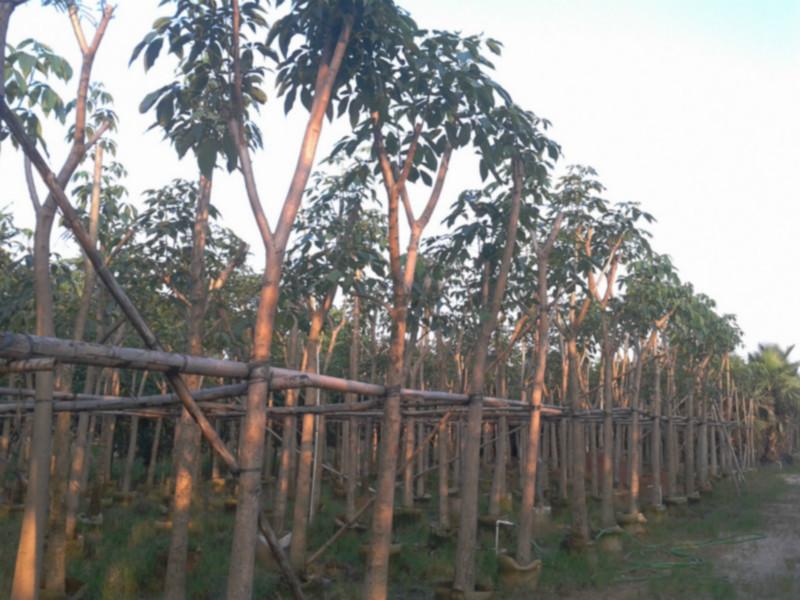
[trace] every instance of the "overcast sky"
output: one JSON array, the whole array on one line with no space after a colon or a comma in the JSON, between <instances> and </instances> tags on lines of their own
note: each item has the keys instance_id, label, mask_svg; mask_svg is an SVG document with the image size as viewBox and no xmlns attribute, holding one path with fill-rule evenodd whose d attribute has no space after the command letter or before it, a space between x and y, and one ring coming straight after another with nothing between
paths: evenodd
<instances>
[{"instance_id":1,"label":"overcast sky","mask_svg":"<svg viewBox=\"0 0 800 600\"><path fill-rule=\"evenodd\" d=\"M496 75L521 105L552 121L551 136L563 146L563 164L578 163L595 166L611 199L639 202L659 220L652 227L655 249L672 256L682 278L715 299L721 311L736 313L745 335L745 349L751 350L760 342L794 343L800 341L797 230L800 219L796 175L800 170L800 2L793 0L401 0L422 27L445 28L494 36L506 45ZM151 121L136 109L144 94L170 80L172 60L163 60L146 75L140 63L128 68L129 53L159 15L158 0L120 0L93 73L113 93L120 118L119 159L129 171L128 187L134 201L144 189L162 186L174 177L195 178L196 169L192 158L179 162L157 132L144 132ZM280 101L266 105L261 122L267 148L255 158L259 185L268 216L276 215L288 185L304 121L300 112L285 120ZM9 39L12 44L32 35L78 65L76 44L65 16L31 1L13 15ZM214 198L227 223L251 244L254 264L260 263L259 240L239 177L216 176ZM12 206L18 224L31 226L34 220L22 178L20 155L5 149L0 155L0 206ZM455 159L436 222L457 193L476 182L472 161L463 157ZM324 132L319 156L323 156L344 129L329 126ZM63 161L63 146L52 142L53 163ZM72 243L56 242L60 251L71 252Z\"/></svg>"}]
</instances>

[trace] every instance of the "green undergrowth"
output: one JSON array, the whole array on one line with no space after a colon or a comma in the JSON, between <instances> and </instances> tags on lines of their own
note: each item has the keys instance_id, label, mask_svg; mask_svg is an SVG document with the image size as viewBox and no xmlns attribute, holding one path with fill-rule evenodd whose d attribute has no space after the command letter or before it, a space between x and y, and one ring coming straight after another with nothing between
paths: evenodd
<instances>
[{"instance_id":1,"label":"green undergrowth","mask_svg":"<svg viewBox=\"0 0 800 600\"><path fill-rule=\"evenodd\" d=\"M574 592L597 593L598 597L629 598L697 598L729 599L736 598L736 587L725 577L714 569L713 554L726 546L753 541L762 537L761 528L766 524L762 506L787 492L788 485L772 468L747 473L740 495L731 479L715 481L713 492L703 494L700 503L678 508L670 508L664 520L651 519L642 535L626 533L622 536L622 552L608 552L598 548L579 554L568 552L561 545L569 526L569 509L565 509L553 518L553 530L536 540L538 554L544 566L540 583L540 596L546 598L560 597ZM590 501L590 515L593 523L599 522L599 503ZM783 474L800 472L797 467L783 470Z\"/></svg>"},{"instance_id":2,"label":"green undergrowth","mask_svg":"<svg viewBox=\"0 0 800 600\"><path fill-rule=\"evenodd\" d=\"M577 593L600 598L735 598L736 592L731 583L714 571L713 556L717 548L757 537L764 522L761 506L785 493L788 484L771 469L748 473L746 485L738 497L732 480L719 480L699 504L672 510L662 522L650 521L643 535L625 534L621 553L593 550L572 554L562 544L569 530L569 507L563 508L536 529L534 553L544 564L537 597L554 598ZM140 497L127 506L114 505L103 510L103 526L80 526L85 545L82 555L69 561L69 575L87 584L86 598L105 600L135 600L161 597L169 545L170 531L157 526L166 518L164 502ZM402 547L391 559L390 570L391 597L400 600L429 600L435 583L453 581L456 539L432 536L429 523L437 521L437 501L435 495L428 503L420 504L421 518L397 518L392 539ZM207 501L214 493L209 491L197 498L191 524L186 597L202 600L223 597L235 514ZM352 531L340 538L311 569L310 598L347 599L359 597L364 573L364 551L369 533ZM0 597L8 597L19 531L20 513L0 517ZM309 532L309 547L312 552L336 532L334 517L344 512L343 500L331 496L328 486L324 487L321 510ZM493 526L479 526L476 578L481 585L493 587L498 583ZM254 598L289 598L286 588L275 573L257 565ZM500 547L514 549L513 529L501 529ZM591 523L598 523L599 504L592 500L589 505ZM524 598L530 595L503 594L503 599ZM800 467L782 471L800 473ZM487 511L483 500L480 514Z\"/></svg>"}]
</instances>

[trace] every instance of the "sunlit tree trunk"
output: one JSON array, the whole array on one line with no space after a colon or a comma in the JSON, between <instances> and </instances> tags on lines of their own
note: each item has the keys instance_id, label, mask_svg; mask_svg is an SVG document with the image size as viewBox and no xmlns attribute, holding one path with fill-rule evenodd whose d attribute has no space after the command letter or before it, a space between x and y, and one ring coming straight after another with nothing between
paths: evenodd
<instances>
[{"instance_id":1,"label":"sunlit tree trunk","mask_svg":"<svg viewBox=\"0 0 800 600\"><path fill-rule=\"evenodd\" d=\"M661 360L657 355L654 360L653 398L652 407L653 421L651 445L651 460L653 479L652 499L651 500L653 506L660 508L663 504L662 477L662 418L661 377Z\"/></svg>"},{"instance_id":2,"label":"sunlit tree trunk","mask_svg":"<svg viewBox=\"0 0 800 600\"><path fill-rule=\"evenodd\" d=\"M469 395L463 477L461 484L461 511L456 553L454 589L464 592L472 592L475 584L475 557L477 541L477 530L481 429L486 365L490 339L496 325L516 243L522 194L522 178L521 165L515 162L512 167L513 173L513 186L511 207L509 211L503 253L489 304L485 307L486 313L481 319L481 325L473 350Z\"/></svg>"},{"instance_id":3,"label":"sunlit tree trunk","mask_svg":"<svg viewBox=\"0 0 800 600\"><path fill-rule=\"evenodd\" d=\"M604 315L602 325L603 347L602 367L603 371L603 398L602 447L601 492L601 524L605 529L617 526L614 508L614 481L613 452L614 444L613 403L614 394L613 387L613 348L607 319Z\"/></svg>"},{"instance_id":4,"label":"sunlit tree trunk","mask_svg":"<svg viewBox=\"0 0 800 600\"><path fill-rule=\"evenodd\" d=\"M174 456L175 487L171 512L172 524L165 582L165 596L171 600L180 600L186 596L186 567L188 555L188 541L191 501L199 470L201 431L188 411L184 408L175 429ZM205 254L212 181L208 178L200 176L193 229L193 241L190 268L190 302L187 313L188 352L192 355L203 355L204 320L206 311L208 288L205 272ZM200 388L202 381L198 375L190 375L185 378L188 389L194 391Z\"/></svg>"},{"instance_id":5,"label":"sunlit tree trunk","mask_svg":"<svg viewBox=\"0 0 800 600\"><path fill-rule=\"evenodd\" d=\"M282 430L283 434L279 456L278 478L276 484L274 502L273 523L276 533L280 535L284 532L292 468L296 443L296 418L292 415L287 415L283 420ZM286 359L288 368L296 368L299 332L297 321L294 320L290 333ZM285 403L286 407L294 407L297 402L297 389L286 390Z\"/></svg>"},{"instance_id":6,"label":"sunlit tree trunk","mask_svg":"<svg viewBox=\"0 0 800 600\"><path fill-rule=\"evenodd\" d=\"M630 407L632 416L629 454L629 501L628 510L631 515L639 514L640 476L641 450L641 437L639 405L642 374L647 349L639 345L637 353Z\"/></svg>"}]
</instances>

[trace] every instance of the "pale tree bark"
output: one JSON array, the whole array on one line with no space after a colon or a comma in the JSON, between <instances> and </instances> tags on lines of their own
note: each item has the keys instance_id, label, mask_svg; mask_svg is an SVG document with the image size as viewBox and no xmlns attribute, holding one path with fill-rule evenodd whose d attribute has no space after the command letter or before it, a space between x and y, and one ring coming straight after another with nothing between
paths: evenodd
<instances>
[{"instance_id":1,"label":"pale tree bark","mask_svg":"<svg viewBox=\"0 0 800 600\"><path fill-rule=\"evenodd\" d=\"M307 533L309 521L309 512L311 505L311 484L313 464L313 447L315 428L315 414L308 412L303 414L301 421L301 442L296 484L296 489L292 525L292 535L289 556L292 567L298 571L304 571L307 545ZM310 300L311 319L310 327L304 351L301 370L310 373L317 373L319 369L318 359L321 334L324 323L332 305L338 288L334 286L319 305ZM305 395L305 406L313 406L319 390L308 389Z\"/></svg>"},{"instance_id":2,"label":"pale tree bark","mask_svg":"<svg viewBox=\"0 0 800 600\"><path fill-rule=\"evenodd\" d=\"M88 457L89 423L91 415L87 412L81 412L78 417L78 422L68 479L65 504L66 504L65 531L67 541L75 537L77 515L82 487L82 476ZM98 145L95 150L89 225L89 238L96 247L98 236L103 157L104 151L103 145ZM96 273L87 257L84 261L84 285L74 329L74 339L79 340L83 338L95 285ZM97 368L90 366L87 370L84 385L84 392L90 394L93 390L97 376ZM103 328L98 328L99 336ZM71 383L64 388L69 390Z\"/></svg>"},{"instance_id":3,"label":"pale tree bark","mask_svg":"<svg viewBox=\"0 0 800 600\"><path fill-rule=\"evenodd\" d=\"M441 530L448 530L450 526L449 495L448 479L449 469L450 428L448 423L442 422L439 426L439 432L437 438L437 456L438 512L439 526ZM437 331L437 356L439 360L439 389L448 390L444 345L441 333Z\"/></svg>"},{"instance_id":4,"label":"pale tree bark","mask_svg":"<svg viewBox=\"0 0 800 600\"><path fill-rule=\"evenodd\" d=\"M562 215L557 215L547 240L541 248L536 247L537 261L537 284L538 316L532 385L530 393L531 411L528 426L524 463L524 472L522 480L522 499L520 508L516 555L517 562L526 566L531 561L531 542L533 531L533 517L541 426L541 410L549 345L550 324L549 317L550 305L548 295L547 275L549 266L549 257L561 226Z\"/></svg>"},{"instance_id":5,"label":"pale tree bark","mask_svg":"<svg viewBox=\"0 0 800 600\"><path fill-rule=\"evenodd\" d=\"M343 434L345 438L343 443L344 451L343 461L344 465L346 502L345 503L345 515L348 522L352 520L356 512L356 499L359 437L358 432L358 421L354 418L350 418L344 425ZM352 333L349 357L349 376L351 380L358 380L360 365L360 318L361 308L359 295L354 294L353 299L351 326ZM348 393L345 397L345 402L352 403L357 400L357 395Z\"/></svg>"},{"instance_id":6,"label":"pale tree bark","mask_svg":"<svg viewBox=\"0 0 800 600\"><path fill-rule=\"evenodd\" d=\"M338 38L324 50L318 66L311 108L295 170L274 231L270 229L257 189L248 144L241 119L242 101L242 76L240 68L239 41L240 16L238 0L233 0L233 43L234 79L233 84L234 104L229 128L236 145L247 195L265 248L265 266L254 325L252 363L267 365L271 357L271 347L285 251L314 161L324 119L352 31L353 17L347 16L339 23L329 24L339 30ZM255 551L260 510L261 482L268 389L268 379L255 374L250 378L239 444L239 487L226 596L228 600L249 600L252 594ZM268 533L273 532L267 523L262 523Z\"/></svg>"},{"instance_id":7,"label":"pale tree bark","mask_svg":"<svg viewBox=\"0 0 800 600\"><path fill-rule=\"evenodd\" d=\"M676 425L675 420L675 404L676 400L675 395L675 380L674 376L675 366L675 353L670 351L667 345L666 355L667 367L666 402L665 409L668 418L666 442L667 474L666 494L668 499L673 498L677 496L677 485L678 463L677 446L678 446Z\"/></svg>"},{"instance_id":8,"label":"pale tree bark","mask_svg":"<svg viewBox=\"0 0 800 600\"><path fill-rule=\"evenodd\" d=\"M126 496L131 493L132 479L137 447L139 418L136 414L130 417L129 428L129 439L128 447L123 475L122 488L122 494ZM148 372L144 371L138 387L137 396L141 397L148 377Z\"/></svg>"},{"instance_id":9,"label":"pale tree bark","mask_svg":"<svg viewBox=\"0 0 800 600\"><path fill-rule=\"evenodd\" d=\"M628 511L630 515L638 515L640 511L639 503L640 487L641 434L639 404L643 367L649 345L643 348L640 344L637 353L637 360L634 375L633 388L631 396L630 408L632 412L630 435L629 462L628 466L629 478L629 496Z\"/></svg>"},{"instance_id":10,"label":"pale tree bark","mask_svg":"<svg viewBox=\"0 0 800 600\"><path fill-rule=\"evenodd\" d=\"M276 484L274 499L273 526L277 534L283 534L285 527L285 523L292 469L294 462L294 456L296 436L296 417L288 414L283 420L283 434L279 456L278 478ZM299 331L297 321L294 320L290 334L290 339L286 354L287 368L297 368L297 354ZM297 389L286 390L285 403L286 407L295 407L297 399Z\"/></svg>"},{"instance_id":11,"label":"pale tree bark","mask_svg":"<svg viewBox=\"0 0 800 600\"><path fill-rule=\"evenodd\" d=\"M467 433L461 494L462 502L456 552L454 589L464 592L472 592L475 584L475 556L477 541L477 530L481 429L486 364L490 339L496 325L516 244L518 224L523 192L522 188L523 176L521 164L514 160L512 164L513 187L511 196L512 200L507 219L505 244L496 279L489 304L485 306L486 316L482 317L480 329L473 350L467 423Z\"/></svg>"},{"instance_id":12,"label":"pale tree bark","mask_svg":"<svg viewBox=\"0 0 800 600\"><path fill-rule=\"evenodd\" d=\"M583 548L589 542L589 528L585 489L585 438L583 422L578 418L572 418L571 423L572 477L571 496L571 503L572 521L570 541L574 548ZM578 364L577 341L573 335L567 339L567 349L570 366L569 370L568 391L569 404L573 411L577 413L581 408L581 403L578 378Z\"/></svg>"},{"instance_id":13,"label":"pale tree bark","mask_svg":"<svg viewBox=\"0 0 800 600\"><path fill-rule=\"evenodd\" d=\"M174 458L175 486L171 513L172 527L165 579L165 596L171 600L180 600L186 596L186 566L188 555L188 534L192 496L199 465L200 449L200 430L187 410L183 409L175 429ZM208 177L200 176L193 228L193 240L190 264L190 302L187 312L187 324L188 354L203 355L204 322L208 300L208 286L205 274L205 251L208 233L208 222L212 183ZM202 383L199 375L186 376L186 385L191 392L199 389Z\"/></svg>"},{"instance_id":14,"label":"pale tree bark","mask_svg":"<svg viewBox=\"0 0 800 600\"><path fill-rule=\"evenodd\" d=\"M701 386L699 401L699 423L697 433L697 442L698 446L697 453L697 466L698 484L700 491L710 491L709 476L709 457L708 434L708 427L707 423L708 415L708 402L704 392L704 388Z\"/></svg>"},{"instance_id":15,"label":"pale tree bark","mask_svg":"<svg viewBox=\"0 0 800 600\"><path fill-rule=\"evenodd\" d=\"M691 380L686 403L686 409L687 423L685 431L684 456L684 472L685 478L684 483L686 496L691 498L695 493L695 468L696 464L695 453L695 420L694 413L695 409L694 404L694 382Z\"/></svg>"},{"instance_id":16,"label":"pale tree bark","mask_svg":"<svg viewBox=\"0 0 800 600\"><path fill-rule=\"evenodd\" d=\"M652 499L651 500L653 506L662 508L663 502L662 475L662 409L661 386L661 362L660 357L656 354L654 362L653 398L652 407L653 421L651 445L651 459L653 479Z\"/></svg>"},{"instance_id":17,"label":"pale tree bark","mask_svg":"<svg viewBox=\"0 0 800 600\"><path fill-rule=\"evenodd\" d=\"M394 506L395 482L401 425L400 402L400 390L404 380L404 364L408 306L421 236L439 200L449 165L451 149L447 147L440 161L436 180L425 207L419 218L414 217L404 187L416 152L416 140L411 146L405 159L403 171L397 179L383 143L383 139L376 113L373 117L375 123L374 138L388 201L388 241L393 292L391 315L391 332L386 387L387 391L381 430L376 499L373 511L370 546L367 558L364 597L369 600L384 600L387 596L388 568ZM399 203L402 194L411 233L407 247L405 266L401 264L399 232ZM416 126L415 139L420 136L421 126Z\"/></svg>"},{"instance_id":18,"label":"pale tree bark","mask_svg":"<svg viewBox=\"0 0 800 600\"><path fill-rule=\"evenodd\" d=\"M507 470L509 437L508 422L506 416L499 416L495 428L495 454L494 468L492 474L492 483L490 492L489 515L499 515L501 511L501 504L507 496ZM503 398L507 397L507 385L505 365L505 361L499 361L497 365L497 396Z\"/></svg>"},{"instance_id":19,"label":"pale tree bark","mask_svg":"<svg viewBox=\"0 0 800 600\"><path fill-rule=\"evenodd\" d=\"M33 598L38 594L42 571L45 526L47 521L51 447L52 396L54 389L54 375L52 371L36 372L36 406L33 419L33 452L29 467L29 482L13 580L11 596L14 600ZM86 43L74 5L69 11L74 31L82 53L82 62L76 99L74 137L69 153L56 178L57 185L63 189L101 131L96 132L94 140L86 141L86 105L93 61L114 9L106 6L90 46ZM36 301L36 335L54 336L52 289L50 279L50 238L55 218L56 206L55 198L50 194L41 205L35 193L35 188L31 187L31 197L36 213L36 227L34 237L34 286ZM69 459L69 414L58 420L56 459L54 467L55 482L53 504L54 536L51 540L53 563L48 565L46 585L55 592L63 592L65 577L65 521L64 500ZM5 47L5 36L13 5L3 1L0 16L0 46ZM0 59L4 61L4 49ZM0 72L0 80L6 76Z\"/></svg>"},{"instance_id":20,"label":"pale tree bark","mask_svg":"<svg viewBox=\"0 0 800 600\"><path fill-rule=\"evenodd\" d=\"M414 453L415 425L414 419L410 418L406 418L404 422L403 431L403 455L405 466L403 473L403 488L402 503L404 508L408 509L413 508L414 502L413 464L410 460Z\"/></svg>"},{"instance_id":21,"label":"pale tree bark","mask_svg":"<svg viewBox=\"0 0 800 600\"><path fill-rule=\"evenodd\" d=\"M603 331L603 351L602 366L604 370L603 377L603 416L602 431L603 447L601 476L601 524L605 529L617 526L614 508L614 479L613 456L614 438L613 411L613 348L607 322L605 320L602 325Z\"/></svg>"}]
</instances>

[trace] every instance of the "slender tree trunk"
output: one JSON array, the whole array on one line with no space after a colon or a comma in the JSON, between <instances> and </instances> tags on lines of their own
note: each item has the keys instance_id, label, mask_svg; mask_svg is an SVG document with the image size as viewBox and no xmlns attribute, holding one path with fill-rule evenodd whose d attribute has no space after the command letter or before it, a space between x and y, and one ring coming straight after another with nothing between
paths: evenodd
<instances>
[{"instance_id":1,"label":"slender tree trunk","mask_svg":"<svg viewBox=\"0 0 800 600\"><path fill-rule=\"evenodd\" d=\"M641 440L639 401L642 373L646 350L640 347L637 356L630 407L632 412L632 420L630 434L629 463L629 501L628 510L631 515L637 515L640 511L639 503L640 487Z\"/></svg>"},{"instance_id":2,"label":"slender tree trunk","mask_svg":"<svg viewBox=\"0 0 800 600\"><path fill-rule=\"evenodd\" d=\"M160 417L155 420L155 425L150 453L150 457L148 467L145 485L147 489L152 489L155 479L155 473L158 462L159 445L163 423L163 419Z\"/></svg>"},{"instance_id":3,"label":"slender tree trunk","mask_svg":"<svg viewBox=\"0 0 800 600\"><path fill-rule=\"evenodd\" d=\"M464 474L461 487L462 502L456 554L454 589L463 592L472 592L475 584L475 554L476 550L480 459L480 441L486 362L491 336L496 325L516 243L522 192L522 178L521 165L515 162L512 167L513 173L512 203L508 216L505 245L497 277L486 316L481 318L481 326L474 348L469 392L470 398L468 410L466 445L464 459Z\"/></svg>"},{"instance_id":4,"label":"slender tree trunk","mask_svg":"<svg viewBox=\"0 0 800 600\"><path fill-rule=\"evenodd\" d=\"M572 516L571 543L578 548L583 548L589 541L589 527L585 491L585 436L583 422L575 417L572 421L572 493L571 500ZM579 411L581 407L578 377L578 363L577 342L572 336L567 339L568 358L570 363L568 393L571 407L573 411Z\"/></svg>"},{"instance_id":5,"label":"slender tree trunk","mask_svg":"<svg viewBox=\"0 0 800 600\"><path fill-rule=\"evenodd\" d=\"M538 318L534 364L533 381L530 400L532 408L528 425L525 455L520 454L520 459L524 464L524 475L522 479L522 499L520 508L519 525L516 553L516 560L524 566L531 561L531 542L533 531L533 517L541 424L541 409L545 380L549 342L549 306L547 280L550 250L560 227L560 216L554 224L553 229L544 247L538 251L537 295L538 301Z\"/></svg>"},{"instance_id":6,"label":"slender tree trunk","mask_svg":"<svg viewBox=\"0 0 800 600\"><path fill-rule=\"evenodd\" d=\"M414 503L413 472L413 462L410 460L414 453L415 424L412 418L406 418L404 423L403 446L403 456L405 467L403 471L403 508L412 508Z\"/></svg>"},{"instance_id":7,"label":"slender tree trunk","mask_svg":"<svg viewBox=\"0 0 800 600\"><path fill-rule=\"evenodd\" d=\"M165 581L165 596L171 600L180 600L186 596L186 569L188 554L188 534L192 496L199 469L201 431L188 411L184 408L175 429L174 453L175 485L172 507L172 526ZM212 181L201 175L198 187L197 202L193 227L193 242L190 267L190 303L187 314L188 353L194 355L203 355L204 318L206 311L208 286L205 274L205 254ZM190 391L198 390L203 383L198 375L186 376L186 385Z\"/></svg>"},{"instance_id":8,"label":"slender tree trunk","mask_svg":"<svg viewBox=\"0 0 800 600\"><path fill-rule=\"evenodd\" d=\"M35 405L32 421L32 449L28 469L28 486L26 491L22 523L11 593L12 600L25 600L38 597L41 578L45 536L45 529L47 525L51 448L52 400L54 388L54 375L52 371L37 371L35 375ZM34 286L36 302L36 336L54 336L53 311L53 300L50 279L50 236L54 218L54 210L39 208L34 237ZM0 8L7 8L4 3Z\"/></svg>"},{"instance_id":9,"label":"slender tree trunk","mask_svg":"<svg viewBox=\"0 0 800 600\"><path fill-rule=\"evenodd\" d=\"M653 423L651 437L651 459L653 482L652 497L651 501L654 507L661 507L663 503L662 478L662 423L661 419L662 413L661 384L661 362L656 355L654 363L653 401L652 405Z\"/></svg>"},{"instance_id":10,"label":"slender tree trunk","mask_svg":"<svg viewBox=\"0 0 800 600\"><path fill-rule=\"evenodd\" d=\"M341 65L345 55L353 24L353 17L345 17L340 24L338 38L330 48L325 48L318 66L312 104L298 159L274 235L269 228L257 190L248 145L238 112L230 122L230 128L235 140L248 197L265 247L266 261L255 322L252 360L256 363L267 364L271 356L271 344L279 295L284 255L294 221L298 212L315 157L324 119ZM255 552L259 515L266 415L266 399L269 393L267 380L256 373L250 378L239 448L239 491L226 595L227 600L249 600L252 594ZM233 39L234 73L234 97L241 100L242 80L239 64L239 4L234 0Z\"/></svg>"},{"instance_id":11,"label":"slender tree trunk","mask_svg":"<svg viewBox=\"0 0 800 600\"><path fill-rule=\"evenodd\" d=\"M601 522L603 529L617 526L614 508L614 483L613 452L614 444L613 403L614 394L613 387L613 348L606 318L605 316L602 324L603 346L603 357L602 361L603 375L603 412L602 435L603 442L601 492Z\"/></svg>"},{"instance_id":12,"label":"slender tree trunk","mask_svg":"<svg viewBox=\"0 0 800 600\"><path fill-rule=\"evenodd\" d=\"M695 467L696 463L695 450L695 431L694 408L694 385L690 384L686 407L687 421L685 438L684 472L685 476L685 490L687 497L695 495Z\"/></svg>"},{"instance_id":13,"label":"slender tree trunk","mask_svg":"<svg viewBox=\"0 0 800 600\"><path fill-rule=\"evenodd\" d=\"M507 418L504 416L500 416L496 425L495 457L490 496L489 511L489 515L501 515L501 504L506 496L506 482L507 476L506 469L508 450L508 429ZM501 398L506 396L499 393Z\"/></svg>"},{"instance_id":14,"label":"slender tree trunk","mask_svg":"<svg viewBox=\"0 0 800 600\"><path fill-rule=\"evenodd\" d=\"M291 475L296 441L296 417L288 414L283 421L283 435L279 457L278 477L275 492L273 519L273 525L277 534L281 535L285 530L285 521L287 509ZM297 368L297 354L299 331L296 320L290 332L289 342L286 359L288 368ZM286 391L285 402L287 407L297 406L297 390L291 389Z\"/></svg>"},{"instance_id":15,"label":"slender tree trunk","mask_svg":"<svg viewBox=\"0 0 800 600\"><path fill-rule=\"evenodd\" d=\"M311 503L311 488L314 454L313 449L315 429L315 415L311 413L304 413L301 420L301 442L296 484L295 502L293 510L292 533L289 558L293 568L298 571L304 571L307 545L307 533ZM320 337L325 320L337 290L333 289L320 306L312 306L311 324L304 352L302 370L311 373L319 372L318 364ZM314 406L317 390L306 390L305 406Z\"/></svg>"},{"instance_id":16,"label":"slender tree trunk","mask_svg":"<svg viewBox=\"0 0 800 600\"><path fill-rule=\"evenodd\" d=\"M344 432L345 438L343 445L345 453L343 459L345 471L346 503L346 518L349 522L354 517L356 510L356 484L358 465L358 448L359 444L358 421L354 418L350 418L345 424ZM353 381L358 379L360 368L360 335L361 331L360 314L361 307L360 298L356 293L353 298L351 325L352 332L349 359L349 376ZM351 403L357 401L357 397L354 393L345 396L345 402Z\"/></svg>"},{"instance_id":17,"label":"slender tree trunk","mask_svg":"<svg viewBox=\"0 0 800 600\"><path fill-rule=\"evenodd\" d=\"M708 435L707 419L708 419L707 399L703 393L703 389L702 385L699 390L702 395L699 399L700 422L697 431L697 466L698 484L701 491L708 491L710 488L708 476L709 476Z\"/></svg>"},{"instance_id":18,"label":"slender tree trunk","mask_svg":"<svg viewBox=\"0 0 800 600\"><path fill-rule=\"evenodd\" d=\"M506 497L506 487L507 475L506 468L508 460L508 447L509 439L508 422L506 416L500 416L496 423L495 459L490 496L489 515L499 515L501 511L501 503ZM497 367L497 395L502 398L507 397L507 386L504 362L500 361Z\"/></svg>"}]
</instances>

